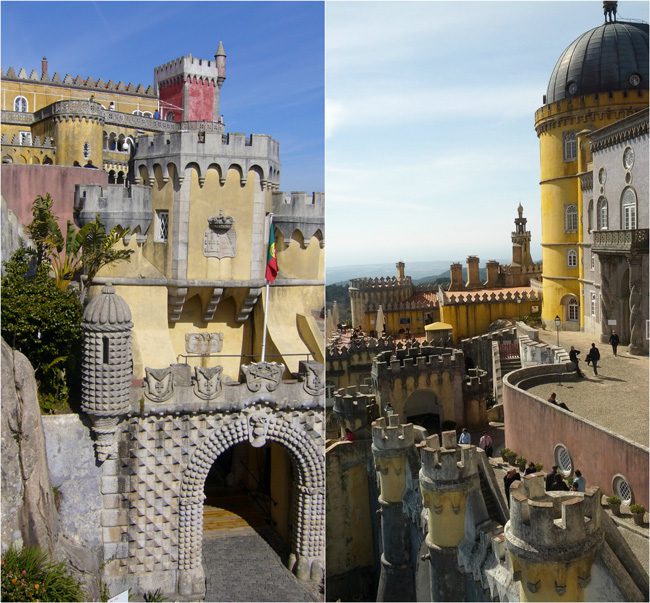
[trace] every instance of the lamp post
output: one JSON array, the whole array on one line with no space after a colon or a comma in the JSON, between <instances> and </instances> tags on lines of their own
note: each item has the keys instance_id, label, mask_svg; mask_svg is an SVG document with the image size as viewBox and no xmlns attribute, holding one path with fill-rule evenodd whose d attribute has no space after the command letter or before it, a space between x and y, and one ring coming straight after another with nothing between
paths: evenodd
<instances>
[{"instance_id":1,"label":"lamp post","mask_svg":"<svg viewBox=\"0 0 650 603\"><path fill-rule=\"evenodd\" d=\"M559 347L559 332L561 324L561 320L559 316L557 314L554 320L554 321L556 329L557 341L557 347Z\"/></svg>"}]
</instances>

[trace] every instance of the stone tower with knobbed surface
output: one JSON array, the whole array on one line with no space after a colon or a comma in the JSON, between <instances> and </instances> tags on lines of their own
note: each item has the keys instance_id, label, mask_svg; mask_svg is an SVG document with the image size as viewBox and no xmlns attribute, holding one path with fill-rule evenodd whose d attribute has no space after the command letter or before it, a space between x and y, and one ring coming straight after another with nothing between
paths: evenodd
<instances>
[{"instance_id":1,"label":"stone tower with knobbed surface","mask_svg":"<svg viewBox=\"0 0 650 603\"><path fill-rule=\"evenodd\" d=\"M84 312L82 327L84 335L83 344L82 377L82 410L90 415L96 440L95 446L98 460L102 462L116 455L114 434L120 417L130 412L130 395L132 376L132 361L131 330L133 326L130 309L124 299L116 294L112 285L108 284L102 288L100 295L91 300Z\"/></svg>"},{"instance_id":2,"label":"stone tower with knobbed surface","mask_svg":"<svg viewBox=\"0 0 650 603\"><path fill-rule=\"evenodd\" d=\"M200 121L219 122L220 89L226 78L226 55L222 42L220 42L213 60L195 58L191 55L187 55L155 68L154 73L154 80L159 92L162 119L175 122L187 122Z\"/></svg>"}]
</instances>

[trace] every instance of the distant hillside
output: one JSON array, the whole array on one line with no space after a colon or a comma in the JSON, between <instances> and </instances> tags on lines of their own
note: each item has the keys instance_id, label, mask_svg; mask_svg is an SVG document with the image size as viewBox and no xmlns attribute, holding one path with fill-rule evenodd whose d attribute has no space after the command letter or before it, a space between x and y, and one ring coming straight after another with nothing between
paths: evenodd
<instances>
[{"instance_id":1,"label":"distant hillside","mask_svg":"<svg viewBox=\"0 0 650 603\"><path fill-rule=\"evenodd\" d=\"M326 271L326 281L328 285L344 282L354 278L359 278L395 276L396 272L395 263L377 263L379 264L356 265L328 267ZM445 260L425 262L406 262L405 273L414 279L418 279L447 270L452 262Z\"/></svg>"},{"instance_id":2,"label":"distant hillside","mask_svg":"<svg viewBox=\"0 0 650 603\"><path fill-rule=\"evenodd\" d=\"M350 301L348 291L348 286L347 282L328 285L326 288L326 307L328 310L332 308L333 302L336 301L339 309L339 320L343 323L349 323L351 319Z\"/></svg>"}]
</instances>

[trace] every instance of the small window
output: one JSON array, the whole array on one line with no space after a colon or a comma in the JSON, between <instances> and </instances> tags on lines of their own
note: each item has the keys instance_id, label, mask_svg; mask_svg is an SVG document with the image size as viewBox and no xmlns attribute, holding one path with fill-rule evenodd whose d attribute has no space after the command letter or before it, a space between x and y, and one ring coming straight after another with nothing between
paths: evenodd
<instances>
[{"instance_id":1,"label":"small window","mask_svg":"<svg viewBox=\"0 0 650 603\"><path fill-rule=\"evenodd\" d=\"M168 232L169 212L166 210L156 210L156 218L155 241L158 242L166 242L168 239Z\"/></svg>"},{"instance_id":2,"label":"small window","mask_svg":"<svg viewBox=\"0 0 650 603\"><path fill-rule=\"evenodd\" d=\"M577 232L578 224L578 216L577 205L572 204L565 206L565 232Z\"/></svg>"},{"instance_id":3,"label":"small window","mask_svg":"<svg viewBox=\"0 0 650 603\"><path fill-rule=\"evenodd\" d=\"M28 112L28 104L27 99L23 96L17 96L14 100L14 112Z\"/></svg>"},{"instance_id":4,"label":"small window","mask_svg":"<svg viewBox=\"0 0 650 603\"><path fill-rule=\"evenodd\" d=\"M597 203L597 230L608 230L608 203L606 197L600 197Z\"/></svg>"},{"instance_id":5,"label":"small window","mask_svg":"<svg viewBox=\"0 0 650 603\"><path fill-rule=\"evenodd\" d=\"M133 111L133 115L143 116L141 115L143 115L142 111L138 110L140 109L135 109L137 110Z\"/></svg>"},{"instance_id":6,"label":"small window","mask_svg":"<svg viewBox=\"0 0 650 603\"><path fill-rule=\"evenodd\" d=\"M614 476L612 483L612 489L615 495L616 495L620 498L622 503L628 505L633 503L634 498L632 489L630 484L626 477L620 474Z\"/></svg>"},{"instance_id":7,"label":"small window","mask_svg":"<svg viewBox=\"0 0 650 603\"><path fill-rule=\"evenodd\" d=\"M567 308L567 321L579 321L579 306L576 299L572 297L569 301Z\"/></svg>"},{"instance_id":8,"label":"small window","mask_svg":"<svg viewBox=\"0 0 650 603\"><path fill-rule=\"evenodd\" d=\"M591 316L595 318L597 317L597 296L595 292L591 292L590 297L590 304Z\"/></svg>"},{"instance_id":9,"label":"small window","mask_svg":"<svg viewBox=\"0 0 650 603\"><path fill-rule=\"evenodd\" d=\"M151 118L153 113L146 111L141 114L145 117Z\"/></svg>"},{"instance_id":10,"label":"small window","mask_svg":"<svg viewBox=\"0 0 650 603\"><path fill-rule=\"evenodd\" d=\"M83 146L83 157L87 159L90 155L90 146L88 142L85 142Z\"/></svg>"},{"instance_id":11,"label":"small window","mask_svg":"<svg viewBox=\"0 0 650 603\"><path fill-rule=\"evenodd\" d=\"M567 253L567 266L571 268L573 268L577 267L577 254L576 250L573 249L569 249Z\"/></svg>"},{"instance_id":12,"label":"small window","mask_svg":"<svg viewBox=\"0 0 650 603\"><path fill-rule=\"evenodd\" d=\"M102 348L103 364L109 364L109 340L107 336L103 336L105 337L102 337Z\"/></svg>"},{"instance_id":13,"label":"small window","mask_svg":"<svg viewBox=\"0 0 650 603\"><path fill-rule=\"evenodd\" d=\"M624 230L632 230L637 228L637 197L635 191L631 188L627 187L622 194L622 225Z\"/></svg>"},{"instance_id":14,"label":"small window","mask_svg":"<svg viewBox=\"0 0 650 603\"><path fill-rule=\"evenodd\" d=\"M32 144L31 132L23 131L22 130L19 134L20 145L29 146Z\"/></svg>"},{"instance_id":15,"label":"small window","mask_svg":"<svg viewBox=\"0 0 650 603\"><path fill-rule=\"evenodd\" d=\"M564 161L574 161L577 156L577 141L575 132L566 132L564 135Z\"/></svg>"},{"instance_id":16,"label":"small window","mask_svg":"<svg viewBox=\"0 0 650 603\"><path fill-rule=\"evenodd\" d=\"M573 471L573 466L571 456L566 446L562 444L556 444L554 451L554 455L555 463L560 471L565 478L571 475Z\"/></svg>"},{"instance_id":17,"label":"small window","mask_svg":"<svg viewBox=\"0 0 650 603\"><path fill-rule=\"evenodd\" d=\"M588 232L591 232L593 228L593 199L589 200L587 216L588 222Z\"/></svg>"},{"instance_id":18,"label":"small window","mask_svg":"<svg viewBox=\"0 0 650 603\"><path fill-rule=\"evenodd\" d=\"M592 250L590 253L590 267L592 271L595 270L595 255Z\"/></svg>"}]
</instances>

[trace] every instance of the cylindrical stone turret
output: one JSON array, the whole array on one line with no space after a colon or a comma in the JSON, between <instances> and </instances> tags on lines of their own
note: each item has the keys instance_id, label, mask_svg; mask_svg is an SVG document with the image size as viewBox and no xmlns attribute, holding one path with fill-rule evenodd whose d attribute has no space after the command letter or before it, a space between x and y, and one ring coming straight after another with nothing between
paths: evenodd
<instances>
[{"instance_id":1,"label":"cylindrical stone turret","mask_svg":"<svg viewBox=\"0 0 650 603\"><path fill-rule=\"evenodd\" d=\"M405 263L400 261L396 263L396 274L397 278L399 281L404 280L405 276Z\"/></svg>"},{"instance_id":2,"label":"cylindrical stone turret","mask_svg":"<svg viewBox=\"0 0 650 603\"><path fill-rule=\"evenodd\" d=\"M402 498L406 489L406 473L408 469L407 454L414 445L414 432L412 424L399 425L399 416L391 413L388 417L388 422L382 417L372 423L372 449L376 469L379 474L380 488L379 502L380 506L382 543L381 570L377 596L377 601L415 601L414 564L411 559L408 521L402 509Z\"/></svg>"},{"instance_id":3,"label":"cylindrical stone turret","mask_svg":"<svg viewBox=\"0 0 650 603\"><path fill-rule=\"evenodd\" d=\"M82 383L82 410L91 416L93 423L93 430L96 436L96 446L97 456L100 462L113 457L115 444L113 436L120 417L130 411L130 392L133 368L132 360L131 331L133 326L130 309L124 299L117 295L112 285L108 284L102 288L100 295L92 299L84 311L82 326L83 332Z\"/></svg>"},{"instance_id":4,"label":"cylindrical stone turret","mask_svg":"<svg viewBox=\"0 0 650 603\"><path fill-rule=\"evenodd\" d=\"M576 492L565 493L557 492L549 493L545 491L545 475L536 473L524 477L522 482L516 482L511 486L510 495L511 503L510 518L504 529L507 548L511 557L514 578L520 582L520 601L581 601L585 599L585 589L590 580L593 560L604 539L604 530L601 524L601 491L597 488L588 488L584 494Z\"/></svg>"},{"instance_id":5,"label":"cylindrical stone turret","mask_svg":"<svg viewBox=\"0 0 650 603\"><path fill-rule=\"evenodd\" d=\"M349 387L340 389L335 392L333 410L340 426L341 436L345 436L345 430L348 429L355 434L356 439L369 439L368 417L372 415L372 408L375 404L375 395L358 391L357 385Z\"/></svg>"},{"instance_id":6,"label":"cylindrical stone turret","mask_svg":"<svg viewBox=\"0 0 650 603\"><path fill-rule=\"evenodd\" d=\"M421 451L422 464L419 481L423 504L428 513L428 530L426 541L429 551L431 586L431 601L448 601L463 600L464 590L464 580L457 563L457 548L464 536L465 516L467 497L470 490L479 487L478 468L475 446L456 444L456 431L447 431L442 433L442 447L436 434L426 439L426 445Z\"/></svg>"}]
</instances>

